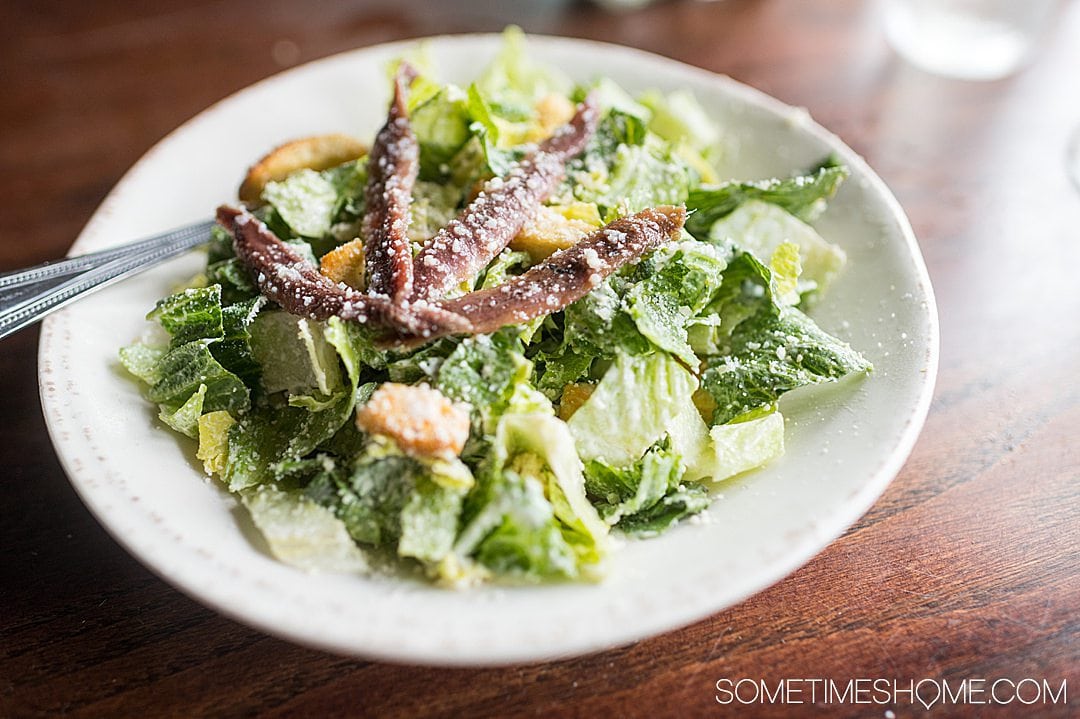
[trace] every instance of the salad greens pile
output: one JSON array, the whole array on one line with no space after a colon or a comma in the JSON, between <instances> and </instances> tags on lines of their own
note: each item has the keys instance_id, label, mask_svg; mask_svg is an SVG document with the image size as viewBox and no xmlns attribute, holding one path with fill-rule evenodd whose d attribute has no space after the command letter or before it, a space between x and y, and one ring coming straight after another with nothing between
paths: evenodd
<instances>
[{"instance_id":1,"label":"salad greens pile","mask_svg":"<svg viewBox=\"0 0 1080 719\"><path fill-rule=\"evenodd\" d=\"M511 29L498 56L468 88L437 83L422 50L409 60L421 70L409 98L412 125L420 144L420 175L414 191L410 240L421 244L458 213L480 181L503 173L572 112L573 103L594 89L602 100L603 116L585 151L569 163L565 181L543 209L544 221L496 258L476 280L475 288L494 286L550 253L546 234L584 233L618 217L661 204L685 204L691 213L682 238L625 267L562 312L487 335L444 338L410 350L379 350L365 326L333 318L324 323L287 314L260 295L223 229L214 230L205 272L149 313L168 337L122 348L119 359L159 407L161 422L195 440L205 469L241 500L277 558L308 570L360 571L376 556L395 555L443 584L458 585L491 578L530 580L596 578L612 545L611 530L651 537L708 507L712 484L770 462L784 452L784 422L776 403L785 392L871 370L867 360L804 314L842 270L846 256L811 226L848 172L828 161L807 175L754 182L720 182L716 169L723 145L719 129L688 92L629 94L606 78L580 86L526 57L521 32ZM303 169L265 187L257 214L275 233L313 261L358 235L365 208L366 157L322 171ZM387 436L367 434L353 421L357 411L383 383L426 384L468 409L470 432L460 457L412 455Z\"/></svg>"}]
</instances>

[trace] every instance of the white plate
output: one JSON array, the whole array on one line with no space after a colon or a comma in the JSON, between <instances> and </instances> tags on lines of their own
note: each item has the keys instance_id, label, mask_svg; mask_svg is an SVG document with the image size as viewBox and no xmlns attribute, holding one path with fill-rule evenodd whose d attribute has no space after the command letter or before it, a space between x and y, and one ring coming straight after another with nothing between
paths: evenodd
<instances>
[{"instance_id":1,"label":"white plate","mask_svg":"<svg viewBox=\"0 0 1080 719\"><path fill-rule=\"evenodd\" d=\"M537 37L530 40L531 53L582 81L605 74L632 91L690 89L723 127L731 145L725 174L746 179L786 175L836 151L853 171L818 227L850 254L850 268L815 314L820 323L861 349L877 367L871 378L813 391L786 403L788 451L782 461L725 485L701 524L685 523L657 540L630 542L612 558L609 576L601 583L448 591L403 578L305 575L268 557L244 513L221 487L204 480L191 444L160 426L151 407L116 364L116 349L138 337L147 326L142 317L173 286L201 268L198 256L185 257L101 292L47 319L40 344L40 389L50 435L72 483L91 511L123 546L166 580L211 607L271 634L341 653L416 663L469 665L540 660L603 649L676 628L732 605L784 577L827 545L870 507L907 458L927 412L937 364L938 331L931 285L908 221L885 185L855 153L801 112L725 77L624 47L567 39ZM253 159L285 139L338 130L370 138L383 120L388 94L385 64L414 44L398 43L350 52L297 68L252 86L205 111L156 145L117 185L74 244L74 254L95 250L207 217L220 202L234 197L238 182ZM498 47L498 36L435 37L428 45L445 81L467 82Z\"/></svg>"}]
</instances>

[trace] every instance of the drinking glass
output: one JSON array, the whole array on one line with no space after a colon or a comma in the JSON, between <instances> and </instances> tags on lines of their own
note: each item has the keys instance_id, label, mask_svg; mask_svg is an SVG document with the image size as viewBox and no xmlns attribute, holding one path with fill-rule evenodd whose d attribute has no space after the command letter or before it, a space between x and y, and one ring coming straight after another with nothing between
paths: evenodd
<instances>
[{"instance_id":1,"label":"drinking glass","mask_svg":"<svg viewBox=\"0 0 1080 719\"><path fill-rule=\"evenodd\" d=\"M1019 68L1029 57L1039 37L1048 25L1059 0L885 0L884 17L886 35L893 46L907 61L934 74L970 80L991 80L1007 76Z\"/></svg>"}]
</instances>

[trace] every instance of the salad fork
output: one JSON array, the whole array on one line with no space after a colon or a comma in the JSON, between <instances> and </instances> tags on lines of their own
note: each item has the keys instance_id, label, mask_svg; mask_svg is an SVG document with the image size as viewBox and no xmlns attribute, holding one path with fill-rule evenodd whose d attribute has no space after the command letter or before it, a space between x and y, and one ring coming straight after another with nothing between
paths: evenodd
<instances>
[{"instance_id":1,"label":"salad fork","mask_svg":"<svg viewBox=\"0 0 1080 719\"><path fill-rule=\"evenodd\" d=\"M37 322L51 312L91 292L123 278L131 276L207 242L214 222L209 220L175 229L149 238L109 249L0 274L0 339Z\"/></svg>"}]
</instances>

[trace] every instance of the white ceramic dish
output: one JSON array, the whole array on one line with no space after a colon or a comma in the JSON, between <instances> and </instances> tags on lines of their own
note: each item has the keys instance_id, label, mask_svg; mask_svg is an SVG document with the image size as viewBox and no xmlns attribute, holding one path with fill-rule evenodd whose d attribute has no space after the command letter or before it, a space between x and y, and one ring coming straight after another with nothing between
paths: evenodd
<instances>
[{"instance_id":1,"label":"white ceramic dish","mask_svg":"<svg viewBox=\"0 0 1080 719\"><path fill-rule=\"evenodd\" d=\"M748 179L790 174L836 151L853 172L818 227L848 251L851 267L814 316L865 353L877 368L871 378L806 393L786 403L788 452L781 461L723 486L704 523L686 523L658 539L628 543L611 561L609 577L602 583L446 591L407 578L305 575L270 558L245 516L225 491L203 478L191 445L158 424L154 411L117 367L116 350L145 331L144 315L159 297L200 268L200 256L185 257L101 292L46 320L40 346L40 387L44 411L57 453L85 504L123 546L167 581L226 615L275 635L341 653L415 663L470 665L540 660L600 650L679 627L738 602L790 573L827 545L868 509L905 462L927 412L937 365L938 333L933 293L918 247L903 212L883 183L856 154L802 112L722 76L627 48L575 40L531 38L531 54L582 80L605 74L630 90L689 88L722 125L730 142L727 175ZM156 145L117 185L74 244L73 254L95 250L207 217L218 203L234 197L238 182L251 160L285 139L336 130L370 138L383 120L388 93L384 64L413 45L398 43L350 52L297 68L252 86L205 111ZM429 47L445 80L467 82L498 47L497 35L432 38Z\"/></svg>"}]
</instances>

